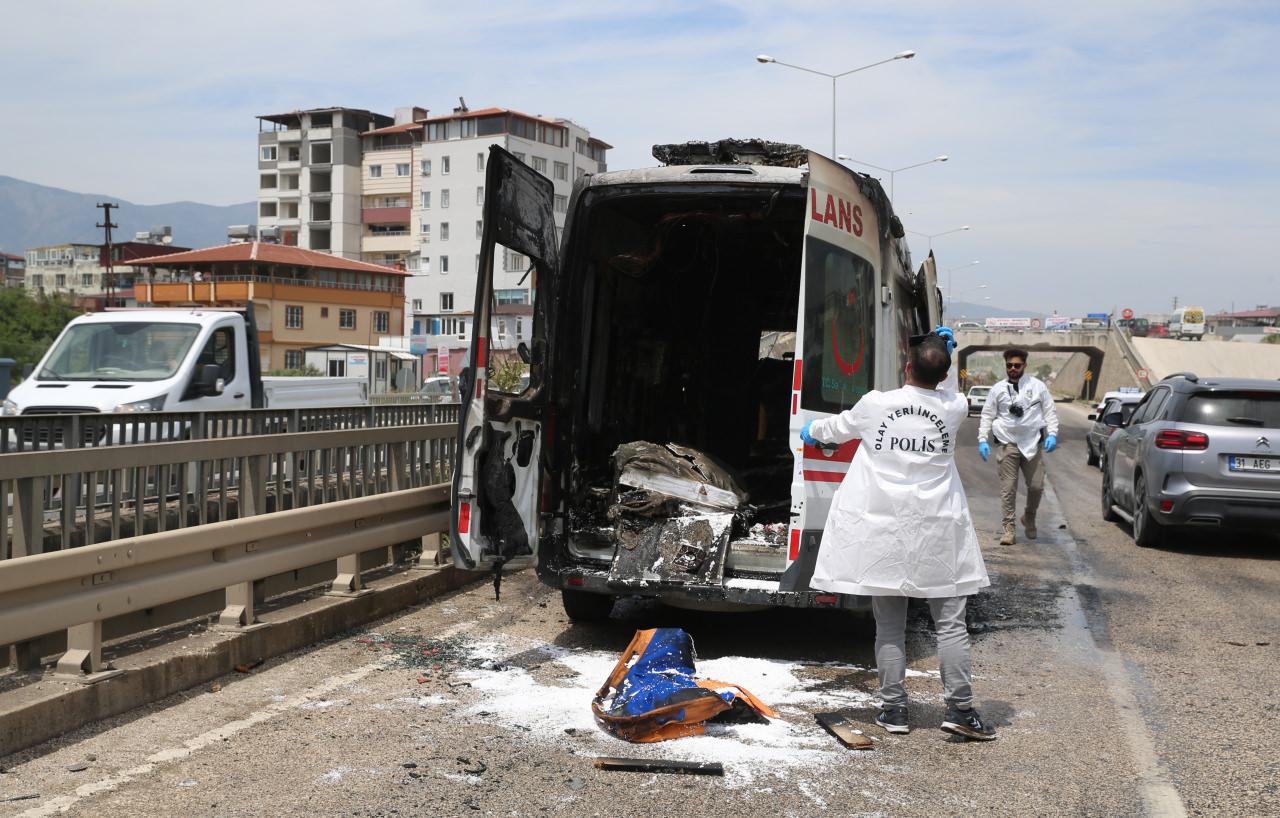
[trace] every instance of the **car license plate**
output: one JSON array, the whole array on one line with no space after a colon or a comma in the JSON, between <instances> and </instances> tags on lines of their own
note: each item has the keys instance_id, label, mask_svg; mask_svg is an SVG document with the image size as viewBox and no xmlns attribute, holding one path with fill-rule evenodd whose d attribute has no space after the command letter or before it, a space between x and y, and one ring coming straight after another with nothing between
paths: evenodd
<instances>
[{"instance_id":1,"label":"car license plate","mask_svg":"<svg viewBox=\"0 0 1280 818\"><path fill-rule=\"evenodd\" d=\"M1274 472L1280 474L1280 458L1265 457L1230 456L1229 461L1229 471Z\"/></svg>"}]
</instances>

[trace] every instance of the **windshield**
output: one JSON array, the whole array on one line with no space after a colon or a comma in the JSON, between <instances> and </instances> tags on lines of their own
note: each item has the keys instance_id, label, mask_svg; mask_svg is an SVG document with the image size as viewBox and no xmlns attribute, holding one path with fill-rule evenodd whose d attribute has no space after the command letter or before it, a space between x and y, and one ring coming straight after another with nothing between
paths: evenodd
<instances>
[{"instance_id":1,"label":"windshield","mask_svg":"<svg viewBox=\"0 0 1280 818\"><path fill-rule=\"evenodd\" d=\"M119 322L115 323L88 323L68 327L51 352L45 365L36 376L36 380L47 381L154 381L172 377L187 354L200 330L199 325L167 323Z\"/></svg>"}]
</instances>

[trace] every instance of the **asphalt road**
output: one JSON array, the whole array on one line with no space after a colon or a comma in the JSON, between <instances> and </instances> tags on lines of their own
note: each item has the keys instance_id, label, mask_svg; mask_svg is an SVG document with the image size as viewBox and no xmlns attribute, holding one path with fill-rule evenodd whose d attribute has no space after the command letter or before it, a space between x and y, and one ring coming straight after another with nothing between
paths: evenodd
<instances>
[{"instance_id":1,"label":"asphalt road","mask_svg":"<svg viewBox=\"0 0 1280 818\"><path fill-rule=\"evenodd\" d=\"M1037 541L997 546L998 504L994 466L981 463L969 429L958 457L994 586L970 602L978 707L999 726L998 742L958 743L936 729L943 712L927 614L916 609L908 629L912 734L892 737L873 728L872 624L865 618L824 612L690 613L643 602L617 606L609 623L569 625L554 593L526 574L509 577L500 603L484 583L367 628L196 690L0 761L0 816L185 814L234 816L549 815L935 816L940 815L1280 815L1280 681L1278 677L1280 550L1274 542L1212 537L1152 551L1135 548L1125 527L1100 521L1099 474L1084 463L1082 410L1063 407L1063 446L1049 458L1049 484ZM681 625L694 636L704 674L742 684L783 713L774 724L721 727L708 736L634 746L607 737L593 725L589 702L636 628ZM727 773L721 779L597 771L591 761L599 755L721 761ZM845 751L813 723L813 712L840 710L879 740L872 751Z\"/></svg>"}]
</instances>

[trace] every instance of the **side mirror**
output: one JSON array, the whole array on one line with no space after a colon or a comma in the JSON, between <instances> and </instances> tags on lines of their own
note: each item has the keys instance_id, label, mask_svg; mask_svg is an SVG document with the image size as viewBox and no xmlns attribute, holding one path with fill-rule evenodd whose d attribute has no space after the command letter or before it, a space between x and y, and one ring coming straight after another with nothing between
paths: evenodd
<instances>
[{"instance_id":1,"label":"side mirror","mask_svg":"<svg viewBox=\"0 0 1280 818\"><path fill-rule=\"evenodd\" d=\"M465 403L470 397L472 390L472 385L471 366L466 366L461 369L458 376L458 388L460 400Z\"/></svg>"},{"instance_id":2,"label":"side mirror","mask_svg":"<svg viewBox=\"0 0 1280 818\"><path fill-rule=\"evenodd\" d=\"M531 363L532 357L528 345L522 341L517 345L517 352L520 359L523 363L527 365Z\"/></svg>"},{"instance_id":3,"label":"side mirror","mask_svg":"<svg viewBox=\"0 0 1280 818\"><path fill-rule=\"evenodd\" d=\"M22 377L24 381L28 379L34 371L34 363L29 362L23 365L22 372Z\"/></svg>"},{"instance_id":4,"label":"side mirror","mask_svg":"<svg viewBox=\"0 0 1280 818\"><path fill-rule=\"evenodd\" d=\"M1120 412L1107 413L1103 418L1103 422L1105 426L1116 428L1124 426L1123 414Z\"/></svg>"},{"instance_id":5,"label":"side mirror","mask_svg":"<svg viewBox=\"0 0 1280 818\"><path fill-rule=\"evenodd\" d=\"M200 396L216 396L222 393L225 385L223 380L220 376L221 370L217 364L205 364L200 369L197 387L197 391Z\"/></svg>"},{"instance_id":6,"label":"side mirror","mask_svg":"<svg viewBox=\"0 0 1280 818\"><path fill-rule=\"evenodd\" d=\"M1096 421L1097 419L1097 414L1095 413L1090 413L1087 417L1088 420L1092 421Z\"/></svg>"}]
</instances>

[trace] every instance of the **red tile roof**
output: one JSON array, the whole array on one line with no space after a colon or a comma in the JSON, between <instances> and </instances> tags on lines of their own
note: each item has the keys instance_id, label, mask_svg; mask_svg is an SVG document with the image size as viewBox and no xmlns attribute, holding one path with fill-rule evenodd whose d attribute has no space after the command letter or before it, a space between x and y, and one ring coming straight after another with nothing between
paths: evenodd
<instances>
[{"instance_id":1,"label":"red tile roof","mask_svg":"<svg viewBox=\"0 0 1280 818\"><path fill-rule=\"evenodd\" d=\"M0 252L0 258L10 260L21 261L25 260L23 256L11 254Z\"/></svg>"},{"instance_id":2,"label":"red tile roof","mask_svg":"<svg viewBox=\"0 0 1280 818\"><path fill-rule=\"evenodd\" d=\"M405 276L409 275L404 271L376 264L354 260L297 247L258 242L245 242L129 261L130 266L171 266L220 262L253 261L264 263L323 269L365 272Z\"/></svg>"},{"instance_id":3,"label":"red tile roof","mask_svg":"<svg viewBox=\"0 0 1280 818\"><path fill-rule=\"evenodd\" d=\"M365 137L376 135L383 135L408 132L415 130L422 130L423 126L423 122L410 122L362 132L360 136Z\"/></svg>"},{"instance_id":4,"label":"red tile roof","mask_svg":"<svg viewBox=\"0 0 1280 818\"><path fill-rule=\"evenodd\" d=\"M1280 310L1272 308L1264 308L1260 309L1237 312L1224 312L1211 315L1210 318L1221 319L1250 319L1275 318L1280 317Z\"/></svg>"}]
</instances>

